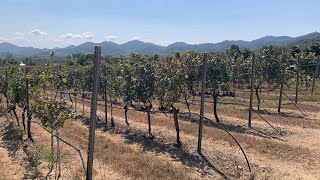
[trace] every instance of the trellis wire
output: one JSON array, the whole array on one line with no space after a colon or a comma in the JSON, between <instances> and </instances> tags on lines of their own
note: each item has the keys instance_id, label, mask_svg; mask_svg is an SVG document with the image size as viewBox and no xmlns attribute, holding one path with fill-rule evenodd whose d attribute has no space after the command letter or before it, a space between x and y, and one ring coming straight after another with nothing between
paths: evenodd
<instances>
[{"instance_id":1,"label":"trellis wire","mask_svg":"<svg viewBox=\"0 0 320 180\"><path fill-rule=\"evenodd\" d=\"M82 164L84 172L86 175L85 171L86 173L86 169L83 157L81 153L81 150L75 146L63 139L59 137L55 134L52 133L44 127L38 122L34 121L30 121L32 122L39 125L41 127L47 132L53 136L66 144L76 150L80 157Z\"/></svg>"},{"instance_id":2,"label":"trellis wire","mask_svg":"<svg viewBox=\"0 0 320 180\"><path fill-rule=\"evenodd\" d=\"M250 164L246 155L243 149L240 144L232 134L222 126L219 123L215 122L212 120L204 116L202 116L198 114L194 113L190 113L192 114L200 117L201 116L201 117L210 121L221 128L223 130L230 136L231 136L233 140L234 140L241 150L246 160L246 162L250 172L251 172L251 169Z\"/></svg>"},{"instance_id":3,"label":"trellis wire","mask_svg":"<svg viewBox=\"0 0 320 180\"><path fill-rule=\"evenodd\" d=\"M253 112L254 112L262 119L270 126L281 135L281 131L277 131L279 130L276 128L270 123L262 116L261 115L260 113L253 109L252 108Z\"/></svg>"}]
</instances>

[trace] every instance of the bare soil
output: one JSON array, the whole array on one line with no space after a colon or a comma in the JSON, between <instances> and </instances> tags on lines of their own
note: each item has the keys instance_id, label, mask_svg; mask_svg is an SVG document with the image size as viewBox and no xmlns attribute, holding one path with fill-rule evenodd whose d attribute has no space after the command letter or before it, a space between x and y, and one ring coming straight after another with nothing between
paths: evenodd
<instances>
[{"instance_id":1,"label":"bare soil","mask_svg":"<svg viewBox=\"0 0 320 180\"><path fill-rule=\"evenodd\" d=\"M212 120L204 120L202 154L198 154L197 150L198 136L198 125L199 117L193 115L189 117L187 108L182 102L175 105L180 109L179 120L182 148L175 145L176 133L172 114L155 112L151 113L151 120L153 139L147 135L147 113L130 109L128 113L129 127L124 120L124 110L121 104L115 104L113 110L113 117L115 121L115 128L104 130L104 102L99 103L97 115L101 119L97 123L97 128L95 144L94 179L251 179L320 179L320 144L318 139L320 135L320 114L318 103L304 101L297 104L307 114L304 115L287 100L283 101L282 113L277 113L277 105L276 92L268 95L262 94L261 110L257 112L273 126L266 123L258 114L253 113L252 128L247 128L248 110L246 106L231 104L223 104L218 106L218 113L221 119L220 125L226 129L238 140L245 152L250 163L251 173L240 149L232 138L214 123L213 108L211 103L205 103L205 116ZM5 172L2 179L22 179L30 170L24 165L25 158L15 158L28 154L39 153L39 146L44 157L37 160L41 163L34 167L33 175L42 178L47 174L49 161L44 158L49 152L50 142L50 135L35 123L32 128L35 144L27 141L16 140L22 144L27 144L26 151L20 145L21 153L13 156L9 147L14 142L2 138L0 150L2 157L0 173ZM86 99L84 106L83 119L68 120L60 131L61 137L75 145L80 149L86 161L86 157L90 108L90 102ZM80 159L76 151L60 142L62 151L62 174L61 179L84 179L84 173ZM1 138L8 130L9 125L15 129L19 129L11 118L11 126L2 114L1 120ZM232 101L247 103L246 98L219 98L223 102ZM199 113L199 107L195 102L191 107L191 112ZM79 98L77 106L77 112L82 114L82 102ZM108 106L108 125L110 125L111 111ZM68 100L68 104L74 111L74 106ZM55 169L49 178L55 178ZM2 160L6 166L2 166Z\"/></svg>"}]
</instances>

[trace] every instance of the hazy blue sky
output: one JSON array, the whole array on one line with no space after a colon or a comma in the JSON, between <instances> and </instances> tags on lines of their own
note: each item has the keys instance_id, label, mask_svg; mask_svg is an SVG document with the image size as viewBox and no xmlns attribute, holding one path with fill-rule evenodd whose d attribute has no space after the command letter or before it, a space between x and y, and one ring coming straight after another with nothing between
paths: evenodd
<instances>
[{"instance_id":1,"label":"hazy blue sky","mask_svg":"<svg viewBox=\"0 0 320 180\"><path fill-rule=\"evenodd\" d=\"M18 45L40 47L64 47L71 44L79 44L86 41L101 42L106 40L121 43L136 39L163 45L178 41L190 43L219 42L225 40L251 40L268 35L282 35L297 36L320 30L319 10L320 0L213 0L103 0L88 1L80 0L0 0L0 42L10 42Z\"/></svg>"}]
</instances>

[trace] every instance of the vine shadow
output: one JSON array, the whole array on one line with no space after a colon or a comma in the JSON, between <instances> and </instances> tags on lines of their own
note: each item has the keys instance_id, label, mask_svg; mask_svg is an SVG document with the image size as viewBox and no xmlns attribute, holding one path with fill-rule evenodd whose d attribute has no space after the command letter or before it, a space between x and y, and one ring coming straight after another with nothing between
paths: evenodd
<instances>
[{"instance_id":1,"label":"vine shadow","mask_svg":"<svg viewBox=\"0 0 320 180\"><path fill-rule=\"evenodd\" d=\"M230 132L233 132L243 134L248 134L260 137L267 138L274 138L282 141L284 141L276 136L279 136L279 133L275 131L262 130L257 128L251 128L240 125L236 125L228 123L225 120L223 123L223 119L220 119L219 125L223 126L222 127ZM190 118L188 113L181 113L180 112L179 117L181 120L197 124L199 123L199 117L193 114L191 114ZM203 123L204 125L209 127L221 129L220 127L210 120L203 118Z\"/></svg>"},{"instance_id":2,"label":"vine shadow","mask_svg":"<svg viewBox=\"0 0 320 180\"><path fill-rule=\"evenodd\" d=\"M35 162L33 157L28 149L28 143L30 143L27 139L23 141L23 134L17 129L16 128L13 122L8 120L8 124L1 124L1 131L3 143L2 145L8 150L10 156L14 158L21 155L17 154L18 150L22 148L23 153L27 156L23 159L28 162L23 164L26 170L24 173L23 179L35 179L39 178L42 179L44 178L42 174L38 171L36 162ZM4 128L2 127L5 126Z\"/></svg>"},{"instance_id":3,"label":"vine shadow","mask_svg":"<svg viewBox=\"0 0 320 180\"><path fill-rule=\"evenodd\" d=\"M189 153L182 147L178 147L178 144L168 143L163 139L161 137L151 138L145 135L145 132L135 129L130 128L124 131L117 131L117 133L121 133L126 140L125 143L130 144L138 144L142 146L143 151L153 152L157 154L169 154L171 158L182 163L184 165L190 167L199 168L201 175L208 176L206 175L213 175L203 167L207 166L216 173L220 175L224 179L229 179L225 174L212 164L210 162L203 154L198 155ZM121 130L124 127L120 127Z\"/></svg>"}]
</instances>

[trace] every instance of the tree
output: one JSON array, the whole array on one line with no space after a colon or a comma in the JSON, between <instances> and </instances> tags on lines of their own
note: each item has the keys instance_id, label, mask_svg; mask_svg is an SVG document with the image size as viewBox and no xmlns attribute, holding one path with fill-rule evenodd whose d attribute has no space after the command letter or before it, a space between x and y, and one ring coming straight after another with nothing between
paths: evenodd
<instances>
[{"instance_id":1,"label":"tree","mask_svg":"<svg viewBox=\"0 0 320 180\"><path fill-rule=\"evenodd\" d=\"M26 98L26 87L24 82L26 77L24 71L22 71L21 67L15 66L9 66L7 69L7 78L6 80L8 84L6 86L4 91L4 95L9 101L10 104L8 108L8 112L13 112L14 115L17 121L18 125L20 125L16 110L18 104L21 108L25 106ZM24 128L25 130L25 124L23 121Z\"/></svg>"},{"instance_id":2,"label":"tree","mask_svg":"<svg viewBox=\"0 0 320 180\"><path fill-rule=\"evenodd\" d=\"M143 111L144 109L147 113L148 125L148 135L152 137L151 130L151 126L150 111L152 108L152 101L154 97L155 82L154 71L155 71L153 65L154 62L152 58L142 57L139 54L134 60L134 65L133 69L135 88L136 100L144 104Z\"/></svg>"},{"instance_id":3,"label":"tree","mask_svg":"<svg viewBox=\"0 0 320 180\"><path fill-rule=\"evenodd\" d=\"M134 81L133 67L132 64L128 62L125 62L121 64L122 69L121 70L123 80L122 85L122 90L121 95L122 93L123 100L125 104L124 108L125 110L125 123L129 126L127 113L128 111L129 105L132 105L132 101L135 100L135 95L136 97L135 90L136 87Z\"/></svg>"},{"instance_id":4,"label":"tree","mask_svg":"<svg viewBox=\"0 0 320 180\"><path fill-rule=\"evenodd\" d=\"M69 112L66 106L65 99L61 97L58 102L55 97L54 99L48 97L47 91L43 91L39 89L47 90L48 89L52 90L57 87L58 89L67 84L67 79L64 74L64 73L60 71L61 66L56 67L56 66L49 64L43 68L38 68L33 71L31 75L33 77L32 82L32 90L31 96L34 102L31 108L32 115L38 118L43 126L50 129L51 135L55 129L56 133L56 136L59 137L59 128L61 128L66 120L69 118ZM58 178L59 178L61 173L60 160L60 150L59 141L57 138L57 158ZM53 144L53 134L51 137L51 159L50 168L47 177L52 172L53 168L54 155Z\"/></svg>"},{"instance_id":5,"label":"tree","mask_svg":"<svg viewBox=\"0 0 320 180\"><path fill-rule=\"evenodd\" d=\"M307 51L310 52L315 53L315 56L320 56L320 44L318 43L314 43L309 47L308 46Z\"/></svg>"},{"instance_id":6,"label":"tree","mask_svg":"<svg viewBox=\"0 0 320 180\"><path fill-rule=\"evenodd\" d=\"M33 62L32 57L28 57L24 58L22 62L26 65L29 66L34 66L35 64L35 62Z\"/></svg>"},{"instance_id":7,"label":"tree","mask_svg":"<svg viewBox=\"0 0 320 180\"><path fill-rule=\"evenodd\" d=\"M185 76L185 78L184 78L188 91L187 93L186 90L183 91L185 96L184 96L187 108L188 108L189 112L189 118L191 114L189 104L187 100L188 98L188 93L194 98L196 94L200 90L201 72L202 59L199 53L194 51L190 51L185 53L184 53L180 59L179 62L182 66L181 67L183 71L182 72Z\"/></svg>"},{"instance_id":8,"label":"tree","mask_svg":"<svg viewBox=\"0 0 320 180\"><path fill-rule=\"evenodd\" d=\"M219 90L221 90L225 91L229 90L229 81L230 79L228 71L228 65L226 61L224 60L223 55L215 52L208 53L207 77L208 86L208 90L212 96L213 100L214 115L217 122L221 121L220 120L217 114L217 109L216 111L217 105L217 99L219 95Z\"/></svg>"},{"instance_id":9,"label":"tree","mask_svg":"<svg viewBox=\"0 0 320 180\"><path fill-rule=\"evenodd\" d=\"M120 97L121 93L121 86L122 80L120 68L116 63L108 64L107 65L107 82L106 86L107 90L110 100L110 104L111 108L110 107L111 113L111 125L112 129L114 127L113 108L113 101L118 99Z\"/></svg>"},{"instance_id":10,"label":"tree","mask_svg":"<svg viewBox=\"0 0 320 180\"><path fill-rule=\"evenodd\" d=\"M161 83L161 88L157 90L156 96L158 95L162 102L161 106L165 109L170 109L170 112L174 113L173 114L173 118L175 126L176 132L176 142L179 148L181 144L179 132L180 132L178 117L179 109L175 107L174 103L179 102L179 100L183 97L184 93L184 91L187 87L187 83L184 83L185 75L183 74L183 70L182 66L184 66L180 63L179 62L179 58L168 58L162 62L162 68L157 68L156 73L156 83L157 89Z\"/></svg>"},{"instance_id":11,"label":"tree","mask_svg":"<svg viewBox=\"0 0 320 180\"><path fill-rule=\"evenodd\" d=\"M239 59L242 55L241 51L240 50L239 46L235 45L231 45L230 50L229 48L226 52L226 54L228 61L228 66L229 66L231 70L230 69L230 74L232 78L232 82L233 94L235 94L235 90L237 82L239 82L239 78L238 78L240 74L239 69L240 64Z\"/></svg>"},{"instance_id":12,"label":"tree","mask_svg":"<svg viewBox=\"0 0 320 180\"><path fill-rule=\"evenodd\" d=\"M56 135L59 136L59 128L61 128L62 127L64 123L69 117L68 109L65 107L66 103L64 99L60 99L60 101L53 100L43 96L38 92L37 93L38 95L33 106L32 107L32 112L34 116L38 118L43 126L51 129L51 133L53 133L54 128L56 131ZM53 164L54 158L53 151L54 153L53 146L53 136L51 136L51 160L49 172L48 171L47 178L53 169ZM57 163L59 167L58 178L58 180L61 174L60 161L60 147L58 141L57 142Z\"/></svg>"}]
</instances>

